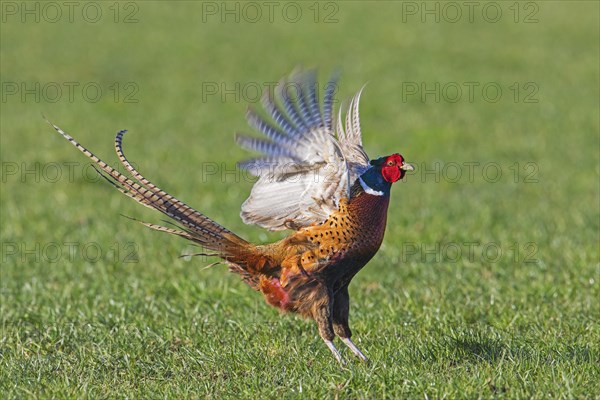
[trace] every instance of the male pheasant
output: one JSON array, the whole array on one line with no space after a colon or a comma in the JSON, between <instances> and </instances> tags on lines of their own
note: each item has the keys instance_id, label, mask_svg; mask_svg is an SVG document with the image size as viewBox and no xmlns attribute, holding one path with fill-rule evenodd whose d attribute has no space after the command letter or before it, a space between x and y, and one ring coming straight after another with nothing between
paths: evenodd
<instances>
[{"instance_id":1,"label":"male pheasant","mask_svg":"<svg viewBox=\"0 0 600 400\"><path fill-rule=\"evenodd\" d=\"M295 312L315 320L322 338L337 360L342 363L341 355L332 342L336 334L361 360L368 360L352 341L348 322L349 308L348 286L353 277L378 251L384 237L391 186L413 168L398 153L370 161L362 146L358 109L362 88L351 100L346 111L344 128L341 107L336 119L332 112L337 79L333 77L325 87L322 106L317 98L316 71L296 72L280 82L274 93L267 93L263 98L264 109L270 118L265 118L250 109L247 114L248 123L267 138L256 138L236 134L237 143L243 148L262 153L260 157L238 164L258 177L249 197L242 206L241 217L245 223L258 225L271 230L293 229L293 233L278 242L262 245L253 245L159 188L141 175L125 157L122 147L123 130L116 135L115 146L118 157L131 176L123 175L101 160L56 125L51 126L96 164L99 173L120 191L143 205L160 211L180 224L179 230L142 222L147 227L182 237L202 246L220 257L253 288L261 292L269 304L283 311Z\"/></svg>"}]
</instances>

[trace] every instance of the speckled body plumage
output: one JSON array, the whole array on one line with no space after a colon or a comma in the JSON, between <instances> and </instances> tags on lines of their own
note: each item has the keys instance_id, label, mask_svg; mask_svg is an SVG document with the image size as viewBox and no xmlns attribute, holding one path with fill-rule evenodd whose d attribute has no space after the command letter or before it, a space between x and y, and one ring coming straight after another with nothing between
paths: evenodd
<instances>
[{"instance_id":1,"label":"speckled body plumage","mask_svg":"<svg viewBox=\"0 0 600 400\"><path fill-rule=\"evenodd\" d=\"M348 323L349 303L348 286L355 274L367 264L380 248L385 232L391 185L404 177L405 171L413 169L399 154L369 160L363 149L358 115L359 91L350 102L343 127L341 109L335 123L332 116L335 78L327 84L322 109L317 98L314 72L294 76L290 82L295 84L299 94L295 100L284 92L279 92L278 99L268 96L262 102L272 121L264 119L251 111L247 117L250 125L265 135L267 139L238 135L237 140L242 147L263 153L263 157L240 164L259 178L242 208L241 216L245 222L259 225L270 230L293 229L293 233L278 242L260 245L250 243L164 191L142 176L126 158L122 148L123 130L116 135L115 146L118 157L130 176L122 174L98 158L57 126L51 125L95 164L99 173L120 191L144 206L160 211L179 224L179 229L143 223L147 227L178 236L194 242L221 259L250 286L262 293L268 303L282 311L295 312L315 320L321 337L339 362L342 358L332 341L336 335L361 359L367 360L350 339L352 334Z\"/></svg>"},{"instance_id":2,"label":"speckled body plumage","mask_svg":"<svg viewBox=\"0 0 600 400\"><path fill-rule=\"evenodd\" d=\"M354 276L377 252L383 239L386 225L389 196L375 196L366 194L357 182L352 191L353 195L349 200L345 199L341 202L339 209L321 224L303 228L294 234L278 242L257 248L257 252L264 254L265 260L257 273L249 277L248 283L265 294L268 303L284 311L298 312L306 316L312 316L312 305L305 301L309 296L305 287L313 281L331 288L334 294L342 287L346 287ZM281 291L280 297L284 297L286 301L271 295L276 288ZM234 271L244 271L237 266L232 266Z\"/></svg>"}]
</instances>

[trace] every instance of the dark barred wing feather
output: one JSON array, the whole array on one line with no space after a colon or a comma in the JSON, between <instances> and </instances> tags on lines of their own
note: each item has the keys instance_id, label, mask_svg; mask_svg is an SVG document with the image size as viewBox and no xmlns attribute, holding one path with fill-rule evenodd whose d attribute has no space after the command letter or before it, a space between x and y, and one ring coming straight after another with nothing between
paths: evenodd
<instances>
[{"instance_id":1,"label":"dark barred wing feather","mask_svg":"<svg viewBox=\"0 0 600 400\"><path fill-rule=\"evenodd\" d=\"M236 135L237 143L245 149L261 153L260 157L238 164L259 178L253 187L249 197L242 206L241 216L245 223L257 224L271 230L281 230L293 226L299 228L324 221L338 207L340 198L349 197L349 189L358 176L368 168L369 160L362 147L358 108L361 91L351 101L346 113L346 128L342 127L342 109L340 108L336 125L334 121L333 103L337 85L337 77L332 77L325 87L322 106L319 101L319 90L315 70L310 70L293 74L279 82L274 93L267 93L262 100L263 108L270 119L264 118L250 108L247 114L247 119L250 126L263 134L266 138L255 138L240 134Z\"/></svg>"}]
</instances>

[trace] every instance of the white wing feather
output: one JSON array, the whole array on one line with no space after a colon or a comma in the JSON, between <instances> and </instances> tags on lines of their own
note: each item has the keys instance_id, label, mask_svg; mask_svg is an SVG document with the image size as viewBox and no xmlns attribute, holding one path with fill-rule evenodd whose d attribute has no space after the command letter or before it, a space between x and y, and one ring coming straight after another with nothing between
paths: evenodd
<instances>
[{"instance_id":1,"label":"white wing feather","mask_svg":"<svg viewBox=\"0 0 600 400\"><path fill-rule=\"evenodd\" d=\"M271 230L298 228L322 222L338 208L340 199L349 197L350 186L369 166L369 159L362 147L358 109L362 88L352 99L346 112L346 130L343 129L341 108L335 122L331 117L333 113L333 97L336 87L336 78L331 79L326 87L322 110L317 97L316 71L294 73L290 79L281 81L277 95L273 97L263 97L264 110L270 115L272 123L250 111L247 115L251 126L268 137L261 139L237 135L238 144L247 149L259 152L265 155L239 164L259 178L253 187L249 197L242 206L241 216L245 223L256 224ZM294 99L287 91L291 86L298 93Z\"/></svg>"}]
</instances>

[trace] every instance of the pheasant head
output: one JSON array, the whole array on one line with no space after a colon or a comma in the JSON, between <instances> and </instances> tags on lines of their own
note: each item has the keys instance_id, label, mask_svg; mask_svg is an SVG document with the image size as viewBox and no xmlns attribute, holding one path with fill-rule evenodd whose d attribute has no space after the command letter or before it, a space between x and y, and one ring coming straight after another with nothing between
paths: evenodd
<instances>
[{"instance_id":1,"label":"pheasant head","mask_svg":"<svg viewBox=\"0 0 600 400\"><path fill-rule=\"evenodd\" d=\"M404 177L407 171L413 171L414 167L410 164L406 163L401 155L396 153L391 155L378 158L370 161L371 167L359 177L359 181L364 191L369 194L380 196L389 194L392 183L396 182Z\"/></svg>"}]
</instances>

